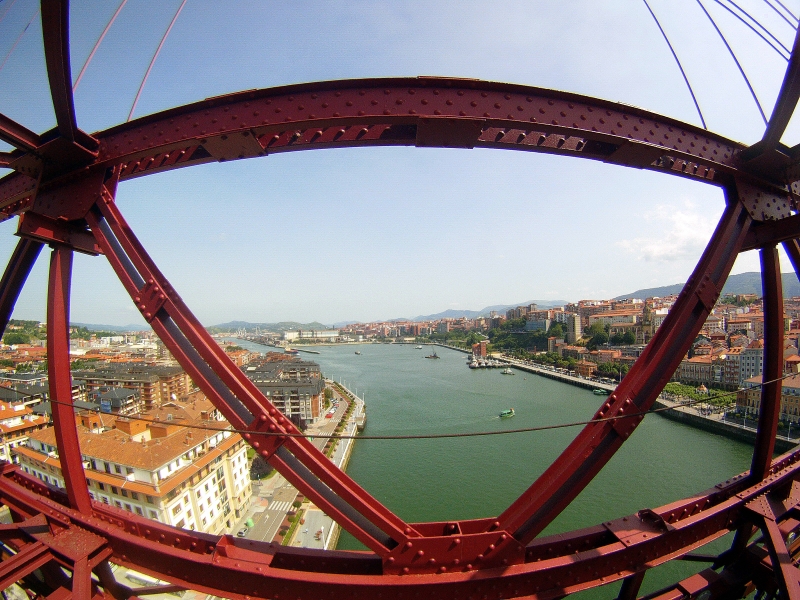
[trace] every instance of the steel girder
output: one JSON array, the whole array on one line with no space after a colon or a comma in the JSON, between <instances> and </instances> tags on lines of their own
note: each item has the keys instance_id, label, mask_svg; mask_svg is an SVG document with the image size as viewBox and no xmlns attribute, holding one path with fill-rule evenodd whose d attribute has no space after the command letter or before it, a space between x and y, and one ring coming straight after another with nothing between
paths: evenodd
<instances>
[{"instance_id":1,"label":"steel girder","mask_svg":"<svg viewBox=\"0 0 800 600\"><path fill-rule=\"evenodd\" d=\"M43 242L52 245L48 307L48 356L58 448L67 491L62 494L7 466L0 476L0 497L10 508L18 524L0 530L0 537L14 555L0 565L2 581L16 581L39 567L48 586L84 599L102 593L88 576L94 570L105 592L121 599L132 594L110 574L108 559L186 586L229 597L486 597L535 596L549 599L624 578L621 598L635 598L647 569L675 558L690 558L689 552L730 531L738 531L734 546L709 569L663 592L670 598L709 592L713 597L738 597L754 585L795 598L799 596L794 563L798 519L800 451L772 461L781 386L765 385L752 471L685 500L576 532L540 539L537 534L585 487L642 420L714 306L738 252L760 247L764 276L766 352L765 380L779 376L783 310L775 245L783 242L796 268L800 265L800 220L796 214L797 156L778 142L799 95L797 52L793 55L773 117L762 142L747 148L701 129L628 106L567 93L516 85L446 78L375 79L304 84L232 94L165 111L89 136L78 129L71 92L66 1L44 0L42 13L46 60L58 127L40 136L0 115L0 138L17 148L0 156L0 164L16 171L0 180L0 220L20 215L18 234L22 239L0 282L0 321L4 326ZM384 145L511 149L552 153L659 171L723 187L726 211L703 256L669 316L630 373L555 463L497 519L408 524L402 521L337 469L284 418L214 343L146 253L114 204L117 182L173 168L308 149ZM139 310L204 392L253 447L310 498L371 549L371 553L310 551L181 531L89 500L72 414L67 334L72 251L105 255ZM64 579L62 567L72 572L72 583ZM757 528L764 538L751 539Z\"/></svg>"}]
</instances>

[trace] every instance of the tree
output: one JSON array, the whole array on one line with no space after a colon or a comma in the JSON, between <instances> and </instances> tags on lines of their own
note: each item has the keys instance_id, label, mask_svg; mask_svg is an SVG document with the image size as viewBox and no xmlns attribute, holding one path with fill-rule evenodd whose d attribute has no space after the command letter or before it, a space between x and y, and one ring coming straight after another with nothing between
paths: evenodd
<instances>
[{"instance_id":1,"label":"tree","mask_svg":"<svg viewBox=\"0 0 800 600\"><path fill-rule=\"evenodd\" d=\"M623 336L623 344L628 345L635 344L636 342L636 335L631 331L627 331Z\"/></svg>"},{"instance_id":2,"label":"tree","mask_svg":"<svg viewBox=\"0 0 800 600\"><path fill-rule=\"evenodd\" d=\"M7 345L11 345L26 344L30 342L30 337L25 334L16 332L12 332L6 334L3 338L3 342Z\"/></svg>"}]
</instances>

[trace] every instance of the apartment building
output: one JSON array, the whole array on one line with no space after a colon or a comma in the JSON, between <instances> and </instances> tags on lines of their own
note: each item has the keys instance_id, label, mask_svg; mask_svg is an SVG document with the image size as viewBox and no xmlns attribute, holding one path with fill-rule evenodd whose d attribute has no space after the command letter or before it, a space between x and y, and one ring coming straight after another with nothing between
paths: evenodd
<instances>
[{"instance_id":1,"label":"apartment building","mask_svg":"<svg viewBox=\"0 0 800 600\"><path fill-rule=\"evenodd\" d=\"M244 369L245 374L262 392L279 411L301 427L319 417L322 412L322 407L324 384L318 364L295 358L287 360L267 360L254 361Z\"/></svg>"},{"instance_id":2,"label":"apartment building","mask_svg":"<svg viewBox=\"0 0 800 600\"><path fill-rule=\"evenodd\" d=\"M782 380L780 419L785 422L796 423L800 422L800 375L795 375ZM754 416L758 414L760 409L762 375L747 379L744 383L744 388L737 393L736 406L738 410L745 412Z\"/></svg>"},{"instance_id":3,"label":"apartment building","mask_svg":"<svg viewBox=\"0 0 800 600\"><path fill-rule=\"evenodd\" d=\"M134 418L85 413L79 416L78 436L90 495L94 500L174 526L218 535L230 533L251 502L251 485L247 466L246 445L239 434L225 430L228 426L227 421L182 419L176 408L175 419L158 422L145 421ZM26 444L15 449L19 464L24 471L57 488L65 488L53 427L30 433Z\"/></svg>"},{"instance_id":4,"label":"apartment building","mask_svg":"<svg viewBox=\"0 0 800 600\"><path fill-rule=\"evenodd\" d=\"M89 393L111 387L125 388L138 391L141 400L146 410L151 410L164 402L178 399L189 393L192 388L192 383L190 378L181 367L161 365L153 366L136 363L107 363L93 370L83 370L73 372L73 380L83 384Z\"/></svg>"},{"instance_id":5,"label":"apartment building","mask_svg":"<svg viewBox=\"0 0 800 600\"><path fill-rule=\"evenodd\" d=\"M14 462L13 451L17 446L26 444L30 434L43 428L49 424L49 417L34 414L32 409L22 404L12 404L0 401L0 460Z\"/></svg>"}]
</instances>

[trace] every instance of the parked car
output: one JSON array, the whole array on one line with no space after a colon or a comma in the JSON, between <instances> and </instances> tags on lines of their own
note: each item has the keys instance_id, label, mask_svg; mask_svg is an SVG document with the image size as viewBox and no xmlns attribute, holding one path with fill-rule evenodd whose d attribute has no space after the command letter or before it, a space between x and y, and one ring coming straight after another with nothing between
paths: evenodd
<instances>
[{"instance_id":1,"label":"parked car","mask_svg":"<svg viewBox=\"0 0 800 600\"><path fill-rule=\"evenodd\" d=\"M247 533L250 530L246 527L244 527L237 532L237 537L245 537Z\"/></svg>"}]
</instances>

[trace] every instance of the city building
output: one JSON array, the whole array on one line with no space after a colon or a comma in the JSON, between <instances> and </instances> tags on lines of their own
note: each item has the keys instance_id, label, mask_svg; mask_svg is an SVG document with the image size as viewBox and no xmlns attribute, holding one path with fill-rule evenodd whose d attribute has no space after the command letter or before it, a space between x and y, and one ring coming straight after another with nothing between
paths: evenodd
<instances>
[{"instance_id":1,"label":"city building","mask_svg":"<svg viewBox=\"0 0 800 600\"><path fill-rule=\"evenodd\" d=\"M191 380L187 373L180 367L163 365L146 365L138 363L105 363L93 370L82 370L73 372L73 381L82 383L89 393L102 391L108 388L115 387L136 390L146 410L150 410L169 400L175 400L187 395L192 388Z\"/></svg>"},{"instance_id":2,"label":"city building","mask_svg":"<svg viewBox=\"0 0 800 600\"><path fill-rule=\"evenodd\" d=\"M231 532L251 501L251 488L245 444L240 435L227 430L226 421L183 419L176 409L175 419L156 422L91 413L79 414L78 435L88 487L94 500L171 525L218 535ZM53 427L30 433L26 444L14 450L21 468L49 485L63 489L64 483Z\"/></svg>"},{"instance_id":3,"label":"city building","mask_svg":"<svg viewBox=\"0 0 800 600\"><path fill-rule=\"evenodd\" d=\"M289 418L301 428L321 415L322 408L324 384L318 364L291 357L281 360L272 360L268 358L252 362L243 370L246 375L282 414Z\"/></svg>"},{"instance_id":4,"label":"city building","mask_svg":"<svg viewBox=\"0 0 800 600\"><path fill-rule=\"evenodd\" d=\"M43 428L49 424L49 418L45 416L34 414L32 409L22 404L10 404L6 402L0 401L0 460L14 462L13 450L18 446L26 443L30 434Z\"/></svg>"}]
</instances>

